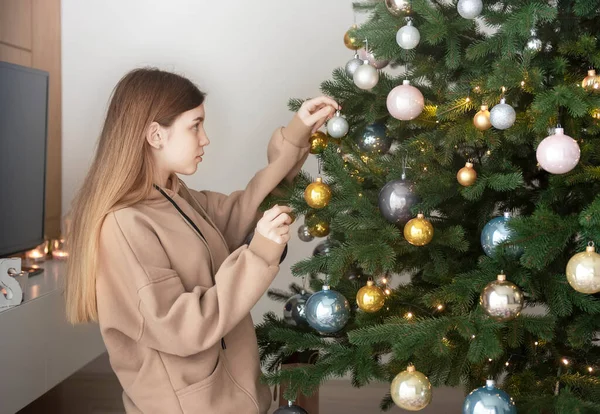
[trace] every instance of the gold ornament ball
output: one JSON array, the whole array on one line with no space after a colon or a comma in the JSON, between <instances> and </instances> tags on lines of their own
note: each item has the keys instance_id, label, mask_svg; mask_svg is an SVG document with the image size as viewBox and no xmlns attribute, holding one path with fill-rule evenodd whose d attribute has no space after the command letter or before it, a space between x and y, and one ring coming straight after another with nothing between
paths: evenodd
<instances>
[{"instance_id":1,"label":"gold ornament ball","mask_svg":"<svg viewBox=\"0 0 600 414\"><path fill-rule=\"evenodd\" d=\"M355 30L357 29L357 25L354 25L345 33L344 38L344 43L346 47L352 50L357 50L361 48L361 43L362 43L355 34Z\"/></svg>"},{"instance_id":2,"label":"gold ornament ball","mask_svg":"<svg viewBox=\"0 0 600 414\"><path fill-rule=\"evenodd\" d=\"M318 177L315 182L311 183L306 189L304 195L305 200L311 208L320 209L326 207L329 203L331 199L331 191L328 185L323 182L321 177Z\"/></svg>"},{"instance_id":3,"label":"gold ornament ball","mask_svg":"<svg viewBox=\"0 0 600 414\"><path fill-rule=\"evenodd\" d=\"M391 14L398 17L404 15L408 10L408 1L406 0L385 0L385 3L386 7L390 13Z\"/></svg>"},{"instance_id":4,"label":"gold ornament ball","mask_svg":"<svg viewBox=\"0 0 600 414\"><path fill-rule=\"evenodd\" d=\"M585 252L581 252L574 255L569 261L566 268L566 274L568 282L576 291L587 294L592 294L600 292L600 254L595 252L595 248L592 244L587 247Z\"/></svg>"},{"instance_id":5,"label":"gold ornament ball","mask_svg":"<svg viewBox=\"0 0 600 414\"><path fill-rule=\"evenodd\" d=\"M426 219L425 219L423 214L419 213L416 218L414 218L407 222L404 228L404 235L406 240L410 243L416 246L423 246L427 244L432 241L434 230L432 224Z\"/></svg>"},{"instance_id":6,"label":"gold ornament ball","mask_svg":"<svg viewBox=\"0 0 600 414\"><path fill-rule=\"evenodd\" d=\"M473 167L473 163L467 162L464 167L459 170L457 174L457 179L459 183L463 186L467 187L472 185L476 182L477 174Z\"/></svg>"},{"instance_id":7,"label":"gold ornament ball","mask_svg":"<svg viewBox=\"0 0 600 414\"><path fill-rule=\"evenodd\" d=\"M317 131L311 135L310 140L310 154L320 154L327 148L328 142L328 137L323 131Z\"/></svg>"},{"instance_id":8,"label":"gold ornament ball","mask_svg":"<svg viewBox=\"0 0 600 414\"><path fill-rule=\"evenodd\" d=\"M362 287L357 293L356 299L358 307L362 310L369 313L373 313L378 311L384 306L385 300L385 294L383 290L374 284L373 280L369 280L366 286Z\"/></svg>"},{"instance_id":9,"label":"gold ornament ball","mask_svg":"<svg viewBox=\"0 0 600 414\"><path fill-rule=\"evenodd\" d=\"M490 282L483 290L480 297L480 303L486 313L492 318L501 322L512 320L518 317L523 307L524 299L522 291L514 284L506 280L506 275L499 274L496 281Z\"/></svg>"},{"instance_id":10,"label":"gold ornament ball","mask_svg":"<svg viewBox=\"0 0 600 414\"><path fill-rule=\"evenodd\" d=\"M401 408L410 411L418 411L423 409L431 402L432 396L432 389L431 384L425 375L417 371L414 366L409 365L406 371L401 372L393 379L391 386L391 396L395 404Z\"/></svg>"},{"instance_id":11,"label":"gold ornament ball","mask_svg":"<svg viewBox=\"0 0 600 414\"><path fill-rule=\"evenodd\" d=\"M483 131L490 129L492 126L490 119L490 113L487 105L482 105L480 111L475 114L473 121L474 125L478 130Z\"/></svg>"},{"instance_id":12,"label":"gold ornament ball","mask_svg":"<svg viewBox=\"0 0 600 414\"><path fill-rule=\"evenodd\" d=\"M588 75L583 80L581 85L583 89L589 92L600 93L600 77L596 75L596 71L592 69L588 70Z\"/></svg>"},{"instance_id":13,"label":"gold ornament ball","mask_svg":"<svg viewBox=\"0 0 600 414\"><path fill-rule=\"evenodd\" d=\"M289 215L291 219L291 223L289 224L293 224L296 220L297 216L295 212L293 211L291 211L291 212L287 214Z\"/></svg>"},{"instance_id":14,"label":"gold ornament ball","mask_svg":"<svg viewBox=\"0 0 600 414\"><path fill-rule=\"evenodd\" d=\"M309 234L315 237L325 237L329 235L330 231L330 226L328 222L320 218L313 213L309 213L306 217L305 224L307 225Z\"/></svg>"}]
</instances>

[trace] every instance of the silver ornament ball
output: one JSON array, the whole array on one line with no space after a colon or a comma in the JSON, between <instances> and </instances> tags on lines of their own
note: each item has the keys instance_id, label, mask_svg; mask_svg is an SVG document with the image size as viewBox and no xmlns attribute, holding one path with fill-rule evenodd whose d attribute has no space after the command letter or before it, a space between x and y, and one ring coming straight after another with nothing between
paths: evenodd
<instances>
[{"instance_id":1,"label":"silver ornament ball","mask_svg":"<svg viewBox=\"0 0 600 414\"><path fill-rule=\"evenodd\" d=\"M506 280L506 276L500 273L495 281L490 282L483 290L480 297L480 303L485 312L493 319L502 322L512 320L519 316L524 304L524 297L522 291L514 284Z\"/></svg>"},{"instance_id":2,"label":"silver ornament ball","mask_svg":"<svg viewBox=\"0 0 600 414\"><path fill-rule=\"evenodd\" d=\"M289 401L287 406L281 407L276 410L273 414L308 414L308 412L301 407L297 405L293 404L293 402Z\"/></svg>"},{"instance_id":3,"label":"silver ornament ball","mask_svg":"<svg viewBox=\"0 0 600 414\"><path fill-rule=\"evenodd\" d=\"M340 111L337 111L334 117L331 118L327 123L327 132L331 138L342 138L347 134L349 129L349 125L345 118L340 115Z\"/></svg>"},{"instance_id":4,"label":"silver ornament ball","mask_svg":"<svg viewBox=\"0 0 600 414\"><path fill-rule=\"evenodd\" d=\"M305 225L301 225L298 229L298 236L301 241L306 242L310 242L310 241L314 240L314 236L310 234L308 226L304 224Z\"/></svg>"},{"instance_id":5,"label":"silver ornament ball","mask_svg":"<svg viewBox=\"0 0 600 414\"><path fill-rule=\"evenodd\" d=\"M483 9L483 5L482 0L459 0L457 6L457 10L459 14L462 17L466 19L473 19L480 15Z\"/></svg>"},{"instance_id":6,"label":"silver ornament ball","mask_svg":"<svg viewBox=\"0 0 600 414\"><path fill-rule=\"evenodd\" d=\"M382 215L388 222L396 224L404 224L414 217L410 209L420 201L414 191L414 187L413 183L405 179L399 179L388 182L382 189L379 194L379 209Z\"/></svg>"},{"instance_id":7,"label":"silver ornament ball","mask_svg":"<svg viewBox=\"0 0 600 414\"><path fill-rule=\"evenodd\" d=\"M417 28L413 26L412 21L408 21L407 25L404 26L399 29L396 35L396 40L398 45L402 48L408 50L415 48L418 44L420 40L420 34Z\"/></svg>"},{"instance_id":8,"label":"silver ornament ball","mask_svg":"<svg viewBox=\"0 0 600 414\"><path fill-rule=\"evenodd\" d=\"M356 86L364 90L369 90L376 86L379 80L379 74L376 68L370 65L367 61L363 61L363 64L357 68L353 76L353 80Z\"/></svg>"},{"instance_id":9,"label":"silver ornament ball","mask_svg":"<svg viewBox=\"0 0 600 414\"><path fill-rule=\"evenodd\" d=\"M306 317L305 308L306 301L310 298L310 294L309 294L304 291L301 293L297 294L290 297L286 302L284 306L283 317L286 323L292 326L307 326L308 324Z\"/></svg>"},{"instance_id":10,"label":"silver ornament ball","mask_svg":"<svg viewBox=\"0 0 600 414\"><path fill-rule=\"evenodd\" d=\"M494 106L490 112L490 122L494 128L502 130L507 129L514 125L516 118L516 113L513 107L505 103L505 99L504 98L500 100L500 104Z\"/></svg>"},{"instance_id":11,"label":"silver ornament ball","mask_svg":"<svg viewBox=\"0 0 600 414\"><path fill-rule=\"evenodd\" d=\"M533 52L537 52L541 51L543 47L543 43L542 42L537 36L535 29L531 29L531 35L527 42L526 46L526 50L532 51Z\"/></svg>"},{"instance_id":12,"label":"silver ornament ball","mask_svg":"<svg viewBox=\"0 0 600 414\"><path fill-rule=\"evenodd\" d=\"M345 67L345 71L349 78L353 79L354 74L359 67L363 64L363 61L359 59L357 53L354 58L347 62L347 63Z\"/></svg>"}]
</instances>

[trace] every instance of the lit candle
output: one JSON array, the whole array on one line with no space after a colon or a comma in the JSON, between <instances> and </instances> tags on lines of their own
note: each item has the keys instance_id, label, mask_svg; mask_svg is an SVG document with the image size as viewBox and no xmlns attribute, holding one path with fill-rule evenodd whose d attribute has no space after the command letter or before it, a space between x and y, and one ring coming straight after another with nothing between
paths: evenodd
<instances>
[{"instance_id":1,"label":"lit candle","mask_svg":"<svg viewBox=\"0 0 600 414\"><path fill-rule=\"evenodd\" d=\"M34 262L42 262L45 260L46 256L48 253L48 244L45 242L35 248L31 250L26 253L26 258Z\"/></svg>"},{"instance_id":2,"label":"lit candle","mask_svg":"<svg viewBox=\"0 0 600 414\"><path fill-rule=\"evenodd\" d=\"M61 240L54 240L52 254L53 258L59 260L63 260L69 257L68 253L64 248L65 240L63 239L59 239Z\"/></svg>"}]
</instances>

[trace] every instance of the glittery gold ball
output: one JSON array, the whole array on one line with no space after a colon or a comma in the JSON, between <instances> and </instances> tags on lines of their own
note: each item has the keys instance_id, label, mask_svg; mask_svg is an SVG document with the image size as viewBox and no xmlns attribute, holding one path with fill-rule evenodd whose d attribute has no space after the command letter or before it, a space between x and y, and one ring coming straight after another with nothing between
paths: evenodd
<instances>
[{"instance_id":1,"label":"glittery gold ball","mask_svg":"<svg viewBox=\"0 0 600 414\"><path fill-rule=\"evenodd\" d=\"M329 235L330 231L330 227L328 222L320 218L313 213L309 213L306 217L305 223L308 228L308 233L314 237L325 237Z\"/></svg>"},{"instance_id":2,"label":"glittery gold ball","mask_svg":"<svg viewBox=\"0 0 600 414\"><path fill-rule=\"evenodd\" d=\"M588 75L583 80L581 85L583 89L589 92L600 93L600 76L597 76L595 70L592 69L588 71Z\"/></svg>"},{"instance_id":3,"label":"glittery gold ball","mask_svg":"<svg viewBox=\"0 0 600 414\"><path fill-rule=\"evenodd\" d=\"M323 131L317 131L311 135L310 140L310 146L311 144L310 153L313 154L319 154L323 152L327 148L328 142L328 137Z\"/></svg>"},{"instance_id":4,"label":"glittery gold ball","mask_svg":"<svg viewBox=\"0 0 600 414\"><path fill-rule=\"evenodd\" d=\"M291 219L291 223L289 224L293 224L295 221L297 217L296 213L293 211L291 211L291 212L287 214L289 215Z\"/></svg>"},{"instance_id":5,"label":"glittery gold ball","mask_svg":"<svg viewBox=\"0 0 600 414\"><path fill-rule=\"evenodd\" d=\"M384 306L385 300L385 294L383 290L374 284L373 280L369 280L366 286L362 287L357 293L356 299L358 307L362 310L369 313L373 313L378 311Z\"/></svg>"},{"instance_id":6,"label":"glittery gold ball","mask_svg":"<svg viewBox=\"0 0 600 414\"><path fill-rule=\"evenodd\" d=\"M460 184L466 187L473 185L476 182L477 174L473 167L473 163L467 162L464 167L459 170L457 174L457 179Z\"/></svg>"},{"instance_id":7,"label":"glittery gold ball","mask_svg":"<svg viewBox=\"0 0 600 414\"><path fill-rule=\"evenodd\" d=\"M432 224L428 220L424 218L423 214L418 214L417 218L414 218L407 222L404 228L404 235L406 240L410 243L416 246L423 246L427 244L432 241L434 230Z\"/></svg>"},{"instance_id":8,"label":"glittery gold ball","mask_svg":"<svg viewBox=\"0 0 600 414\"><path fill-rule=\"evenodd\" d=\"M325 207L329 204L331 197L331 191L328 185L323 182L321 177L318 177L315 182L311 183L306 189L304 195L305 200L311 208L320 209Z\"/></svg>"},{"instance_id":9,"label":"glittery gold ball","mask_svg":"<svg viewBox=\"0 0 600 414\"><path fill-rule=\"evenodd\" d=\"M344 38L344 43L346 47L352 50L357 50L361 48L361 43L362 43L359 39L354 33L358 26L354 25L345 33Z\"/></svg>"},{"instance_id":10,"label":"glittery gold ball","mask_svg":"<svg viewBox=\"0 0 600 414\"><path fill-rule=\"evenodd\" d=\"M423 409L431 402L432 396L432 387L430 382L425 375L415 370L414 366L410 365L407 370L400 373L393 380L391 386L391 396L395 404L401 408L410 411L418 411Z\"/></svg>"},{"instance_id":11,"label":"glittery gold ball","mask_svg":"<svg viewBox=\"0 0 600 414\"><path fill-rule=\"evenodd\" d=\"M480 131L484 131L492 127L490 120L490 113L487 105L482 105L480 111L476 113L473 119L474 126Z\"/></svg>"}]
</instances>

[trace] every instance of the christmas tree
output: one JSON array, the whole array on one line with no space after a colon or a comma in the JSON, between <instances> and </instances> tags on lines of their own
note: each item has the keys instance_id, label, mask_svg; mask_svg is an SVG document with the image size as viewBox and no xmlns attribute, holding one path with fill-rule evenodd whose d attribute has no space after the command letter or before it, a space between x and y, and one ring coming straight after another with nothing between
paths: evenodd
<instances>
[{"instance_id":1,"label":"christmas tree","mask_svg":"<svg viewBox=\"0 0 600 414\"><path fill-rule=\"evenodd\" d=\"M268 368L267 383L287 385L285 397L293 400L299 390L308 395L329 378L350 374L355 387L382 381L390 384L390 393L382 396L381 409L398 406L418 411L429 403L432 385L461 386L468 395L464 413L481 413L484 394L493 396L486 407L496 413L522 413L600 413L600 354L595 333L600 329L600 259L593 245L600 240L600 79L592 69L600 66L600 43L595 34L600 26L600 3L596 0L489 0L461 0L455 3L432 0L390 0L354 4L355 11L367 13L366 23L348 30L343 41L358 54L322 84L322 91L339 101L343 111L327 123L327 131L313 135L311 152L319 157L322 176L312 177L303 172L287 190L265 202L291 205L306 220L298 234L304 241L323 236L313 256L293 265L293 275L306 279L292 285L290 292L270 291L271 298L285 302L285 315L267 314L257 329L262 360ZM316 362L292 369L279 370L280 362L303 351L318 354ZM292 98L290 108L295 111L303 101ZM302 295L303 284L314 293Z\"/></svg>"}]
</instances>

